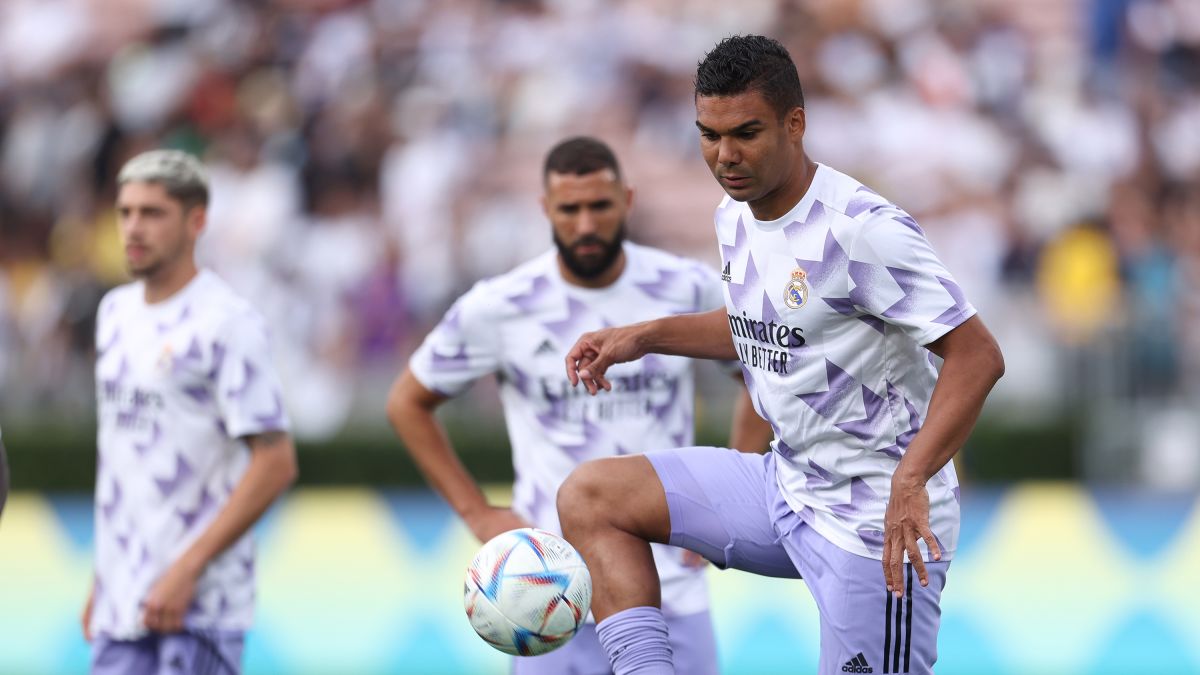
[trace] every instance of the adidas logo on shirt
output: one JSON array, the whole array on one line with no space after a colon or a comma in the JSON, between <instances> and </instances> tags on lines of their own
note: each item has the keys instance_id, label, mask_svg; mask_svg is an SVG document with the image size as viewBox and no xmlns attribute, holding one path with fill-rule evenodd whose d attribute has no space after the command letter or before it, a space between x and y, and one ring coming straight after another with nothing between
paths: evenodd
<instances>
[{"instance_id":1,"label":"adidas logo on shirt","mask_svg":"<svg viewBox=\"0 0 1200 675\"><path fill-rule=\"evenodd\" d=\"M868 664L862 652L860 652L852 659L844 664L841 668L842 672L853 673L874 673L873 669Z\"/></svg>"},{"instance_id":2,"label":"adidas logo on shirt","mask_svg":"<svg viewBox=\"0 0 1200 675\"><path fill-rule=\"evenodd\" d=\"M541 356L547 354L556 354L557 350L553 343L548 339L544 339L534 353L535 356Z\"/></svg>"},{"instance_id":3,"label":"adidas logo on shirt","mask_svg":"<svg viewBox=\"0 0 1200 675\"><path fill-rule=\"evenodd\" d=\"M727 261L721 274L722 281L727 282L731 282L731 263Z\"/></svg>"}]
</instances>

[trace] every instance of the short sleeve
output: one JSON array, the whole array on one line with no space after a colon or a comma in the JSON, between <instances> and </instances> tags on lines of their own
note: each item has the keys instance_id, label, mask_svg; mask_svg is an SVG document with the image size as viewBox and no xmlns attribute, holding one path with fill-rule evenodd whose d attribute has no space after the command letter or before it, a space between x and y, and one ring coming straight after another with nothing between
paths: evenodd
<instances>
[{"instance_id":1,"label":"short sleeve","mask_svg":"<svg viewBox=\"0 0 1200 675\"><path fill-rule=\"evenodd\" d=\"M456 301L410 359L410 371L426 388L447 396L455 396L464 391L478 379L496 372L501 364L497 321L491 320L493 303L481 282Z\"/></svg>"},{"instance_id":2,"label":"short sleeve","mask_svg":"<svg viewBox=\"0 0 1200 675\"><path fill-rule=\"evenodd\" d=\"M976 313L947 269L938 258L921 230L912 218L897 210L888 210L889 214L876 216L866 223L850 250L848 269L851 302L860 310L899 328L919 344L927 345L959 325Z\"/></svg>"},{"instance_id":3,"label":"short sleeve","mask_svg":"<svg viewBox=\"0 0 1200 675\"><path fill-rule=\"evenodd\" d=\"M724 307L725 303L724 287L718 272L707 266L697 264L696 269L698 280L699 297L697 311L704 312Z\"/></svg>"},{"instance_id":4,"label":"short sleeve","mask_svg":"<svg viewBox=\"0 0 1200 675\"><path fill-rule=\"evenodd\" d=\"M274 431L287 431L290 427L283 403L282 388L271 357L267 327L264 320L256 314L247 313L225 323L214 347L214 358L216 362L216 399L221 420L229 436L233 438Z\"/></svg>"},{"instance_id":5,"label":"short sleeve","mask_svg":"<svg viewBox=\"0 0 1200 675\"><path fill-rule=\"evenodd\" d=\"M697 263L693 270L697 278L697 312L706 312L718 309L724 309L726 305L724 286L719 273L708 266ZM718 369L731 377L740 378L743 374L740 360L735 359L731 360L720 360L716 362Z\"/></svg>"}]
</instances>

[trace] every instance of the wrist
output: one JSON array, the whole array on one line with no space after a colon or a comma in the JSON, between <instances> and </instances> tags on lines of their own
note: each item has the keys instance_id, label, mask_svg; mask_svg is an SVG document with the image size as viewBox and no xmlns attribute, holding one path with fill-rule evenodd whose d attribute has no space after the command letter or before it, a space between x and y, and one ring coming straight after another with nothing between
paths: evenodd
<instances>
[{"instance_id":1,"label":"wrist","mask_svg":"<svg viewBox=\"0 0 1200 675\"><path fill-rule=\"evenodd\" d=\"M460 517L466 522L472 522L490 511L492 507L485 501L482 501L466 505L459 510Z\"/></svg>"},{"instance_id":2,"label":"wrist","mask_svg":"<svg viewBox=\"0 0 1200 675\"><path fill-rule=\"evenodd\" d=\"M193 547L187 551L182 557L177 560L176 565L193 579L198 579L202 573L207 564L207 557Z\"/></svg>"},{"instance_id":3,"label":"wrist","mask_svg":"<svg viewBox=\"0 0 1200 675\"><path fill-rule=\"evenodd\" d=\"M654 347L657 339L657 328L658 321L652 320L638 323L631 326L634 330L633 337L639 355L643 356L654 351Z\"/></svg>"},{"instance_id":4,"label":"wrist","mask_svg":"<svg viewBox=\"0 0 1200 675\"><path fill-rule=\"evenodd\" d=\"M893 491L902 490L912 490L925 487L928 479L919 472L901 464L894 473L891 482Z\"/></svg>"}]
</instances>

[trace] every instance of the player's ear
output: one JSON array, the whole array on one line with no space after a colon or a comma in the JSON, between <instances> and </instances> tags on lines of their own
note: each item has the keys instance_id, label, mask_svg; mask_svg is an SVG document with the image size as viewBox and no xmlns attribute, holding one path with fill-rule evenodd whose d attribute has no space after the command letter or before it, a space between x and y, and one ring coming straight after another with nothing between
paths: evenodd
<instances>
[{"instance_id":1,"label":"player's ear","mask_svg":"<svg viewBox=\"0 0 1200 675\"><path fill-rule=\"evenodd\" d=\"M543 212L548 218L551 216L550 206L547 198L544 193L539 199L540 204Z\"/></svg>"},{"instance_id":2,"label":"player's ear","mask_svg":"<svg viewBox=\"0 0 1200 675\"><path fill-rule=\"evenodd\" d=\"M802 139L806 130L806 117L804 108L797 106L790 110L787 117L787 125L789 136L796 140Z\"/></svg>"},{"instance_id":3,"label":"player's ear","mask_svg":"<svg viewBox=\"0 0 1200 675\"><path fill-rule=\"evenodd\" d=\"M625 185L624 189L625 195L625 206L627 210L633 206L634 200L634 190L632 186Z\"/></svg>"},{"instance_id":4,"label":"player's ear","mask_svg":"<svg viewBox=\"0 0 1200 675\"><path fill-rule=\"evenodd\" d=\"M206 206L202 205L195 205L188 208L185 214L185 223L188 231L194 239L198 237L204 229L206 224L207 212Z\"/></svg>"}]
</instances>

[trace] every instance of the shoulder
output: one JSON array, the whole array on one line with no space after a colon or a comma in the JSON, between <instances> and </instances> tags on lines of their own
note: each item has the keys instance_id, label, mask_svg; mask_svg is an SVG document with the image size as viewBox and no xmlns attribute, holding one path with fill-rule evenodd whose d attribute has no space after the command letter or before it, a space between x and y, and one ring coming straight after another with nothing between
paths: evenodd
<instances>
[{"instance_id":1,"label":"shoulder","mask_svg":"<svg viewBox=\"0 0 1200 675\"><path fill-rule=\"evenodd\" d=\"M266 328L266 320L258 309L213 272L204 269L199 280L192 311L196 312L204 323L216 329L218 333L237 332L247 329L259 330Z\"/></svg>"},{"instance_id":2,"label":"shoulder","mask_svg":"<svg viewBox=\"0 0 1200 675\"><path fill-rule=\"evenodd\" d=\"M524 315L539 308L554 295L554 285L550 276L557 273L553 249L544 253L502 274L479 280L455 302L453 311L468 313L472 317L477 317L492 321L497 321Z\"/></svg>"},{"instance_id":3,"label":"shoulder","mask_svg":"<svg viewBox=\"0 0 1200 675\"><path fill-rule=\"evenodd\" d=\"M120 308L129 306L132 302L137 300L140 287L140 283L135 282L125 284L112 288L103 295L98 306L98 314L102 318Z\"/></svg>"},{"instance_id":4,"label":"shoulder","mask_svg":"<svg viewBox=\"0 0 1200 675\"><path fill-rule=\"evenodd\" d=\"M111 325L115 322L120 323L123 317L141 305L142 287L140 283L134 282L112 288L103 295L97 308L96 323L97 331Z\"/></svg>"},{"instance_id":5,"label":"shoulder","mask_svg":"<svg viewBox=\"0 0 1200 675\"><path fill-rule=\"evenodd\" d=\"M679 276L691 280L702 281L711 277L715 278L716 272L708 265L698 260L656 248L628 242L626 246L626 251L630 258L635 274L641 277Z\"/></svg>"},{"instance_id":6,"label":"shoulder","mask_svg":"<svg viewBox=\"0 0 1200 675\"><path fill-rule=\"evenodd\" d=\"M213 272L206 270L201 273L200 285L197 290L200 303L206 311L235 318L250 317L261 317L259 311L248 301L219 276Z\"/></svg>"},{"instance_id":7,"label":"shoulder","mask_svg":"<svg viewBox=\"0 0 1200 675\"><path fill-rule=\"evenodd\" d=\"M714 211L714 222L719 237L723 242L726 237L732 239L735 235L736 229L746 209L745 203L736 201L726 194Z\"/></svg>"},{"instance_id":8,"label":"shoulder","mask_svg":"<svg viewBox=\"0 0 1200 675\"><path fill-rule=\"evenodd\" d=\"M841 220L845 229L852 231L855 237L874 231L894 231L907 230L923 236L917 222L902 208L854 178L822 164L819 184L817 188L817 202L827 215Z\"/></svg>"},{"instance_id":9,"label":"shoulder","mask_svg":"<svg viewBox=\"0 0 1200 675\"><path fill-rule=\"evenodd\" d=\"M627 274L631 274L632 288L637 288L636 292L657 302L666 303L662 309L673 313L680 311L691 312L700 311L715 303L721 290L719 273L712 267L700 261L657 249L628 243L625 248L629 259Z\"/></svg>"}]
</instances>

